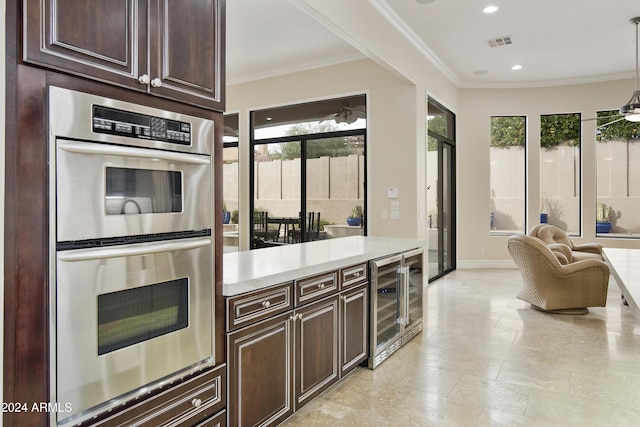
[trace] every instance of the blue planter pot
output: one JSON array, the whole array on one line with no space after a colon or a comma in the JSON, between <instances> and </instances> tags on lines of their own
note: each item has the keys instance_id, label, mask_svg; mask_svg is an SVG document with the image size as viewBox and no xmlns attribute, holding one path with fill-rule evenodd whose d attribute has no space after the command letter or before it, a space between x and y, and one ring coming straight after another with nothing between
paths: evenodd
<instances>
[{"instance_id":1,"label":"blue planter pot","mask_svg":"<svg viewBox=\"0 0 640 427\"><path fill-rule=\"evenodd\" d=\"M361 221L360 218L347 217L346 221L349 226L359 226L361 225Z\"/></svg>"},{"instance_id":2,"label":"blue planter pot","mask_svg":"<svg viewBox=\"0 0 640 427\"><path fill-rule=\"evenodd\" d=\"M223 211L223 224L229 224L230 220L230 218L231 212L227 211Z\"/></svg>"},{"instance_id":3,"label":"blue planter pot","mask_svg":"<svg viewBox=\"0 0 640 427\"><path fill-rule=\"evenodd\" d=\"M597 222L596 225L596 233L608 233L612 230L612 226L611 222Z\"/></svg>"},{"instance_id":4,"label":"blue planter pot","mask_svg":"<svg viewBox=\"0 0 640 427\"><path fill-rule=\"evenodd\" d=\"M540 213L540 223L547 223L548 219L548 214L546 213Z\"/></svg>"}]
</instances>

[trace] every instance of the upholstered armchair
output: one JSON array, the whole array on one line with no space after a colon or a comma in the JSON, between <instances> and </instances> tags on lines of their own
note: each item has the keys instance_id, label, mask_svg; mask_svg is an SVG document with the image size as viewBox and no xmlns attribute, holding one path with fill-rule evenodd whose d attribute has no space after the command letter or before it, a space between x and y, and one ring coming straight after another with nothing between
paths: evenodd
<instances>
[{"instance_id":1,"label":"upholstered armchair","mask_svg":"<svg viewBox=\"0 0 640 427\"><path fill-rule=\"evenodd\" d=\"M605 261L593 259L576 261L563 265L555 254L545 243L538 239L527 235L514 235L508 238L508 251L518 266L523 280L523 287L516 297L531 304L533 308L543 311L562 314L588 314L588 307L606 306L606 302L609 276L609 269Z\"/></svg>"},{"instance_id":2,"label":"upholstered armchair","mask_svg":"<svg viewBox=\"0 0 640 427\"><path fill-rule=\"evenodd\" d=\"M528 234L541 240L549 245L560 244L568 246L571 251L572 259L568 262L590 259L603 260L602 253L603 245L598 243L575 244L570 238L566 232L558 227L548 224L540 224L533 227Z\"/></svg>"}]
</instances>

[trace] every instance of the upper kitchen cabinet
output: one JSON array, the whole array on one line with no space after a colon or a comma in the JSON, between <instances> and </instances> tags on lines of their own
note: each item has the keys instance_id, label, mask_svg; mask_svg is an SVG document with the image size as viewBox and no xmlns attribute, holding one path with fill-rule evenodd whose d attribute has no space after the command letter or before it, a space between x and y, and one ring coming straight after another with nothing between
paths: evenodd
<instances>
[{"instance_id":1,"label":"upper kitchen cabinet","mask_svg":"<svg viewBox=\"0 0 640 427\"><path fill-rule=\"evenodd\" d=\"M24 53L25 61L186 103L214 110L224 111L224 0L183 0L179 1L159 0L112 0L107 2L99 0L25 0Z\"/></svg>"}]
</instances>

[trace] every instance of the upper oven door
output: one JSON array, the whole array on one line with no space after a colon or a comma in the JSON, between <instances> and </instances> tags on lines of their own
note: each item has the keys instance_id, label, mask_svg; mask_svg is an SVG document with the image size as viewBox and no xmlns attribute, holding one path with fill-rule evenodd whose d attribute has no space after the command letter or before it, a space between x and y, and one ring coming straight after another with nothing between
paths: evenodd
<instances>
[{"instance_id":1,"label":"upper oven door","mask_svg":"<svg viewBox=\"0 0 640 427\"><path fill-rule=\"evenodd\" d=\"M57 241L61 242L163 233L210 230L213 222L211 200L212 182L212 165L210 156L98 143L60 139L56 139L56 153Z\"/></svg>"}]
</instances>

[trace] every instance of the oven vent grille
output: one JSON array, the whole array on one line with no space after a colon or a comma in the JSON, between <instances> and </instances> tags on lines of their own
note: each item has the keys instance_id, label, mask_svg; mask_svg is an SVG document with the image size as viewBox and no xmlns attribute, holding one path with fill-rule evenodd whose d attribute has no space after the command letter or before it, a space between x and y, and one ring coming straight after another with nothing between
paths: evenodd
<instances>
[{"instance_id":1,"label":"oven vent grille","mask_svg":"<svg viewBox=\"0 0 640 427\"><path fill-rule=\"evenodd\" d=\"M501 46L510 45L512 44L511 36L501 36L503 37L498 37L491 39L487 40L489 47L497 47Z\"/></svg>"}]
</instances>

